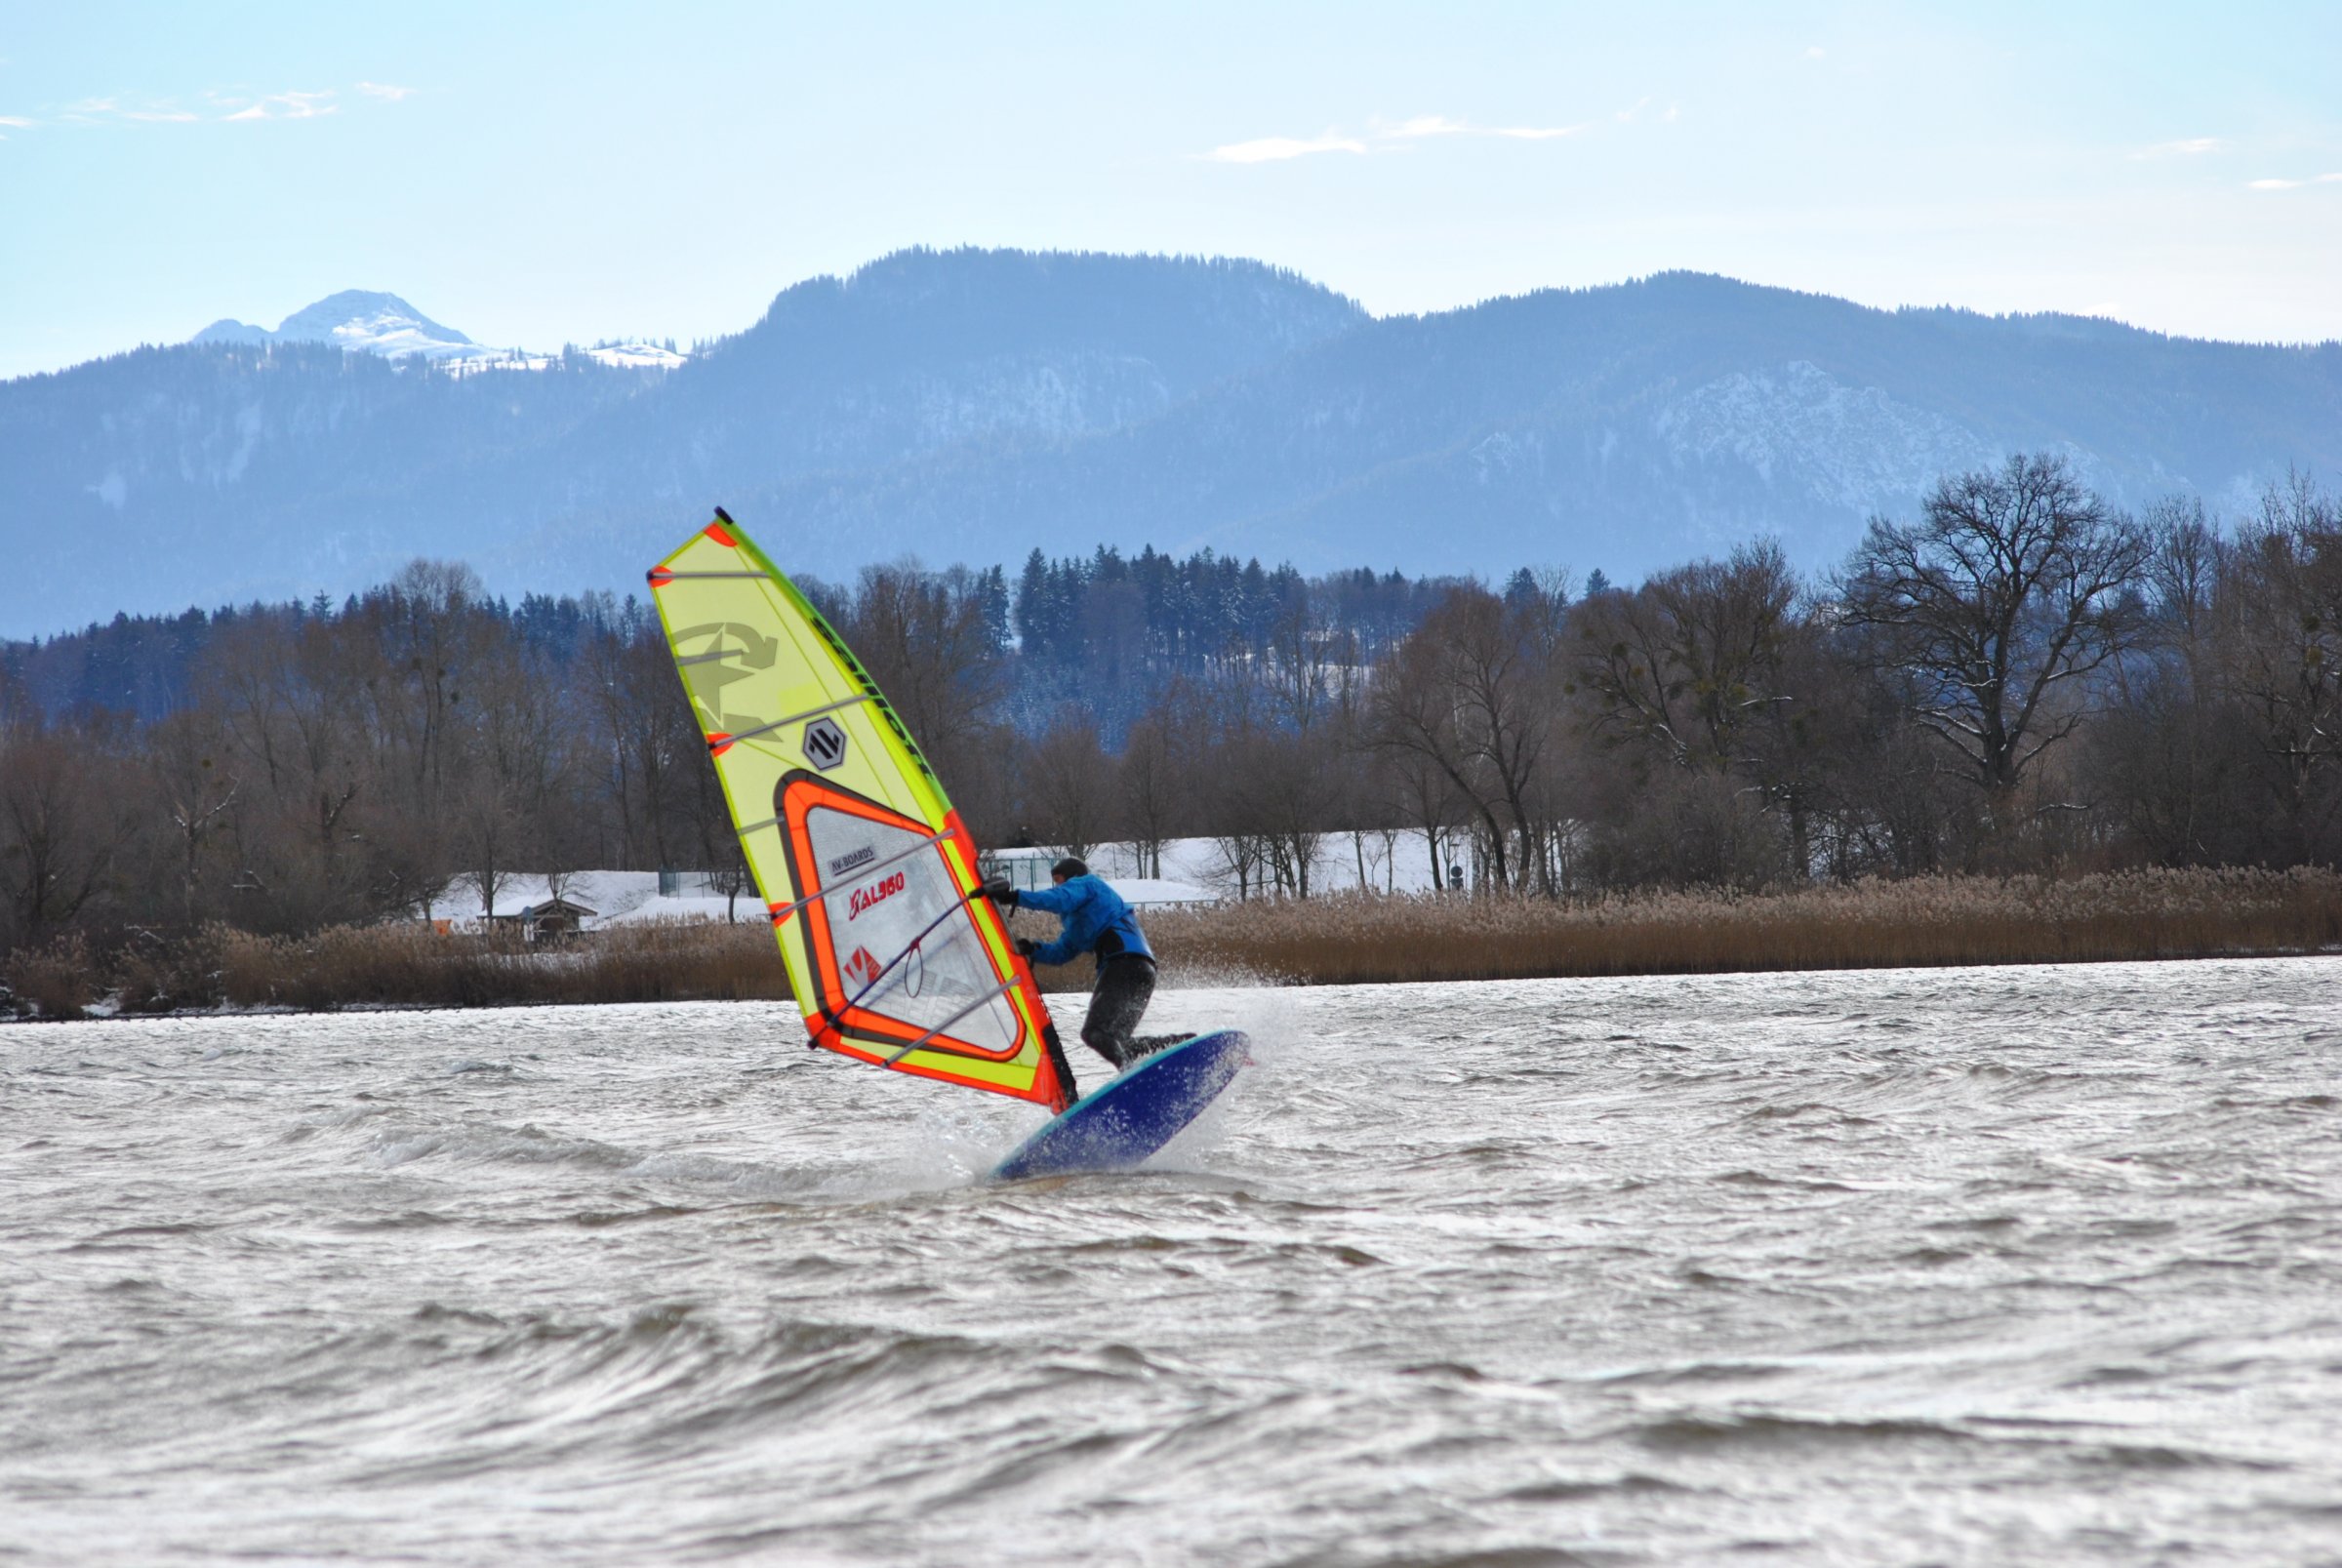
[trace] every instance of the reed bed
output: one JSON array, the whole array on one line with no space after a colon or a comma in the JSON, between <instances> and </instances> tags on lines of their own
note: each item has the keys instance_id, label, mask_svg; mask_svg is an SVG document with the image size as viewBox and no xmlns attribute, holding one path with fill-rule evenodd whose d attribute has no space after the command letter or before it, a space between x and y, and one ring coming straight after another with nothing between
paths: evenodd
<instances>
[{"instance_id":1,"label":"reed bed","mask_svg":"<svg viewBox=\"0 0 2342 1568\"><path fill-rule=\"evenodd\" d=\"M1146 924L1172 985L1188 972L1207 976L1234 969L1304 985L2156 959L2320 951L2342 945L2342 875L2327 869L2274 871L2231 868L2103 873L2068 879L1950 877L1866 882L1765 895L1697 892L1626 894L1580 901L1358 895L1161 911Z\"/></svg>"},{"instance_id":2,"label":"reed bed","mask_svg":"<svg viewBox=\"0 0 2342 1568\"><path fill-rule=\"evenodd\" d=\"M446 1007L725 999L786 999L790 992L767 926L665 921L619 928L568 945L536 946L507 936L448 935L420 924L334 927L301 937L262 937L216 925L167 942L135 939L103 960L77 934L0 963L0 977L19 1015L55 1020L78 1018L95 1009L130 1013L174 1013L230 1007L317 1011L378 1007Z\"/></svg>"},{"instance_id":3,"label":"reed bed","mask_svg":"<svg viewBox=\"0 0 2342 1568\"><path fill-rule=\"evenodd\" d=\"M1154 911L1144 920L1171 985L1440 982L1554 977L2128 960L2315 952L2342 948L2342 874L2328 869L2115 872L2068 879L1942 877L1827 887L1771 895L1689 892L1621 895L1582 901L1357 894ZM119 1012L172 1012L221 1007L354 1008L787 998L787 979L765 925L688 922L621 927L561 946L532 946L507 937L451 936L418 924L334 928L303 937L263 938L217 926L172 941L132 942L105 959L78 935L8 958L0 970L19 1015L72 1019L104 998ZM1051 988L1086 986L1088 962L1040 973ZM1038 937L1053 923L1019 915L1018 930Z\"/></svg>"},{"instance_id":4,"label":"reed bed","mask_svg":"<svg viewBox=\"0 0 2342 1568\"><path fill-rule=\"evenodd\" d=\"M390 1005L488 1006L524 1004L783 999L790 994L769 929L764 926L662 921L618 928L571 945L540 946L510 939L444 935L423 926L339 927L302 938L262 938L231 932L223 944L221 990L224 1002L238 1006L281 1005L305 1010Z\"/></svg>"}]
</instances>

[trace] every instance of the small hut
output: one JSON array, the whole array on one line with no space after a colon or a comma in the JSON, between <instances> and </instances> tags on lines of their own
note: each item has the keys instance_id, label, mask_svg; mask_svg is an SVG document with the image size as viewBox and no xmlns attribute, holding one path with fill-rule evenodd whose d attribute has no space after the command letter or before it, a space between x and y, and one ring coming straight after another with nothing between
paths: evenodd
<instances>
[{"instance_id":1,"label":"small hut","mask_svg":"<svg viewBox=\"0 0 2342 1568\"><path fill-rule=\"evenodd\" d=\"M496 924L517 923L530 943L561 943L575 938L582 932L584 920L598 918L598 911L562 897L552 897L545 901L525 905L517 914L494 916Z\"/></svg>"}]
</instances>

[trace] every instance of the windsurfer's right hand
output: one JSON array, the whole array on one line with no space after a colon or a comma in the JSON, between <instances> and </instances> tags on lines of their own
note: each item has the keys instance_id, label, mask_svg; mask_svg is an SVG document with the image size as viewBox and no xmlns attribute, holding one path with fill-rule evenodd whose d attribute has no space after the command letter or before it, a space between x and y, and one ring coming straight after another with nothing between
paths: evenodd
<instances>
[{"instance_id":1,"label":"windsurfer's right hand","mask_svg":"<svg viewBox=\"0 0 2342 1568\"><path fill-rule=\"evenodd\" d=\"M983 895L996 903L1003 903L1013 908L1018 901L1017 892L1012 883L1004 877L997 877L983 883L980 889Z\"/></svg>"}]
</instances>

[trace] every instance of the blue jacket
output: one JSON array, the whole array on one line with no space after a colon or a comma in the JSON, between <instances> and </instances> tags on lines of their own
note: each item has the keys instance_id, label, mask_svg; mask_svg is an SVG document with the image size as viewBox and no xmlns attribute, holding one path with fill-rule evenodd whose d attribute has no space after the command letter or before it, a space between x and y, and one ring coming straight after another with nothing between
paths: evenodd
<instances>
[{"instance_id":1,"label":"blue jacket","mask_svg":"<svg viewBox=\"0 0 2342 1568\"><path fill-rule=\"evenodd\" d=\"M1129 905L1109 884L1094 874L1085 874L1049 889L1020 890L1017 905L1061 916L1064 926L1057 940L1035 947L1034 961L1063 965L1080 952L1094 950L1101 960L1129 952L1152 960L1153 955Z\"/></svg>"}]
</instances>

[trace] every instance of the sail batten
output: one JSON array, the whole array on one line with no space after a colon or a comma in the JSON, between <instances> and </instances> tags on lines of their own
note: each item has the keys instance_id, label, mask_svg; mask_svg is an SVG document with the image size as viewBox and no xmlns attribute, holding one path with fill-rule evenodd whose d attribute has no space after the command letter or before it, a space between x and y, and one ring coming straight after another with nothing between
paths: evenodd
<instances>
[{"instance_id":1,"label":"sail batten","mask_svg":"<svg viewBox=\"0 0 2342 1568\"><path fill-rule=\"evenodd\" d=\"M1064 1102L1045 1008L994 907L979 895L973 843L915 742L833 627L738 526L721 515L654 567L649 577L669 646L726 798L741 848L762 898L812 1044L877 1065L1052 1106Z\"/></svg>"},{"instance_id":2,"label":"sail batten","mask_svg":"<svg viewBox=\"0 0 2342 1568\"><path fill-rule=\"evenodd\" d=\"M913 1051L926 1047L944 1030L1016 984L1013 979L1003 983L991 992L977 999L910 1044L902 1048L887 1060L890 1065Z\"/></svg>"}]
</instances>

